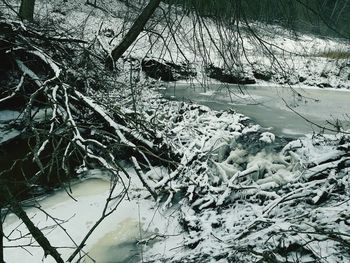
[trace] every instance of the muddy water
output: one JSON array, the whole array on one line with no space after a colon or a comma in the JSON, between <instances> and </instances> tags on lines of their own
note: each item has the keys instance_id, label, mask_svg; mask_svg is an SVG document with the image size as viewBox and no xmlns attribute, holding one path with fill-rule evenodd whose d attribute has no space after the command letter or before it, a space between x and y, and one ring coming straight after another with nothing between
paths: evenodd
<instances>
[{"instance_id":1,"label":"muddy water","mask_svg":"<svg viewBox=\"0 0 350 263\"><path fill-rule=\"evenodd\" d=\"M350 99L350 92L348 91L318 89L308 89L297 88L293 90L287 87L250 86L240 87L236 85L213 84L205 87L201 86L177 85L168 85L163 92L165 97L174 99L191 101L208 106L213 109L218 110L228 109L230 108L248 116L254 121L264 127L271 127L274 132L279 135L298 136L308 133L318 132L322 130L317 125L331 129L335 128L327 122L335 123L339 119L345 129L349 129Z\"/></svg>"},{"instance_id":2,"label":"muddy water","mask_svg":"<svg viewBox=\"0 0 350 263\"><path fill-rule=\"evenodd\" d=\"M132 218L127 218L118 224L118 226L112 231L108 233L100 239L94 247L90 250L89 255L93 258L98 259L98 262L109 263L127 263L140 262L142 252L141 247L137 245L137 239L140 238L140 226L139 222ZM90 262L88 258L84 262Z\"/></svg>"}]
</instances>

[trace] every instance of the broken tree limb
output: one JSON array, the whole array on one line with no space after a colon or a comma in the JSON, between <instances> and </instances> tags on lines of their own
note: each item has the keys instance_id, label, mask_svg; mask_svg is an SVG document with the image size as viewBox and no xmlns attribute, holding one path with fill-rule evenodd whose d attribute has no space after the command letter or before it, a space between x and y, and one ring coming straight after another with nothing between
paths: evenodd
<instances>
[{"instance_id":1,"label":"broken tree limb","mask_svg":"<svg viewBox=\"0 0 350 263\"><path fill-rule=\"evenodd\" d=\"M142 170L140 166L135 157L133 157L131 158L134 166L135 171L142 183L153 197L155 200L156 202L158 197L158 196L154 189L147 183L146 179Z\"/></svg>"},{"instance_id":2,"label":"broken tree limb","mask_svg":"<svg viewBox=\"0 0 350 263\"><path fill-rule=\"evenodd\" d=\"M43 249L45 257L49 255L53 257L57 263L64 263L63 259L61 257L56 248L52 246L41 230L37 227L34 224L28 216L22 207L15 198L12 194L10 190L6 187L7 196L8 202L11 206L11 209L16 216L22 220L22 221L26 226L33 237Z\"/></svg>"},{"instance_id":3,"label":"broken tree limb","mask_svg":"<svg viewBox=\"0 0 350 263\"><path fill-rule=\"evenodd\" d=\"M133 24L121 42L117 47L113 49L110 55L107 59L107 65L109 68L113 68L114 64L114 62L118 60L137 38L142 31L152 15L161 2L161 0L150 0L147 6L146 6L138 17Z\"/></svg>"}]
</instances>

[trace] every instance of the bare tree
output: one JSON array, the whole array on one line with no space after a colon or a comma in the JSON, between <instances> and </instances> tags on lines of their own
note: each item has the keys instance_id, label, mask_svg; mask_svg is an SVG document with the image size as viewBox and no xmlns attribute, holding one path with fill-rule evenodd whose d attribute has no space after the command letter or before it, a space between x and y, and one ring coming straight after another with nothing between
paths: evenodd
<instances>
[{"instance_id":1,"label":"bare tree","mask_svg":"<svg viewBox=\"0 0 350 263\"><path fill-rule=\"evenodd\" d=\"M47 126L37 126L33 125L29 126L29 130L33 131L33 136L36 140L36 144L30 157L38 164L39 169L38 174L42 174L55 168L54 164L42 162L41 153L52 143L55 150L54 155L56 160L64 169L68 170L68 160L73 153L79 156L85 163L97 164L111 171L114 181L119 183L119 172L125 172L115 159L114 153L120 149L112 148L121 145L129 151L137 173L144 185L156 200L159 194L146 182L139 162L134 156L149 164L149 158L155 158L170 163L173 158L163 155L162 150L152 146L141 136L136 122L132 121L118 111L110 112L86 96L76 87L62 82L58 67L45 52L40 52L36 50L36 52L27 52L36 59L47 66L52 72L56 71L57 75L45 81L37 81L41 79L19 58L13 59L21 75L35 87L34 92L28 95L29 101L23 112L31 118L31 107L39 94L43 94L46 98L48 106L52 109L52 116L47 121ZM204 57L208 56L210 62L210 50L206 46L205 40L209 39L214 46L214 50L221 54L227 68L232 64L239 64L236 55L236 51L239 47L243 46L239 23L239 13L234 23L236 31L225 30L227 21L216 21L219 34L219 41L215 40L207 24L208 20L204 19L198 12L194 12L194 19L197 27L194 27L194 35L199 49ZM107 64L111 67L136 40L160 4L161 0L150 0L148 4L142 11L118 46L114 48L107 60ZM13 193L9 190L6 205L22 220L38 243L45 251L45 255L50 255L55 258L56 262L63 262L56 248L52 247L40 229L36 228L21 206L17 197L13 197ZM104 218L110 214L107 210L109 202L115 199L121 200L127 192L127 186L121 195L116 197L111 194L106 202L105 210L92 229L76 246L75 250L67 261L73 262L81 251L90 235ZM21 0L20 18L32 21L33 17L35 0ZM171 38L176 42L176 30L172 28L171 16L168 17ZM268 44L251 30L248 30L264 48ZM142 130L151 141L153 134L147 130ZM2 246L3 234L0 221L0 245ZM11 91L7 97L0 99L4 100L11 99ZM52 142L56 137L60 137L57 144ZM0 254L0 262L4 262L1 249ZM41 35L35 35L36 40L44 37ZM249 29L249 22L243 19ZM18 90L13 90L14 95L18 94ZM236 45L232 44L232 40L236 41ZM96 123L102 124L98 128ZM229 54L228 60L224 57ZM94 127L89 130L90 124ZM178 28L182 25L179 21ZM117 208L113 207L112 212ZM44 39L47 43L49 39ZM166 46L168 42L164 41ZM46 129L43 133L43 127Z\"/></svg>"},{"instance_id":2,"label":"bare tree","mask_svg":"<svg viewBox=\"0 0 350 263\"><path fill-rule=\"evenodd\" d=\"M147 22L151 17L156 9L159 5L161 1L162 0L150 0L148 4L142 11L135 21L132 26L124 37L120 44L112 50L111 55L107 60L107 63L109 67L113 66L113 62L118 60L137 38L144 28Z\"/></svg>"},{"instance_id":3,"label":"bare tree","mask_svg":"<svg viewBox=\"0 0 350 263\"><path fill-rule=\"evenodd\" d=\"M2 212L2 208L0 205L0 263L4 263L4 259L3 246L4 248L3 243L4 234L3 231L3 221Z\"/></svg>"},{"instance_id":4,"label":"bare tree","mask_svg":"<svg viewBox=\"0 0 350 263\"><path fill-rule=\"evenodd\" d=\"M33 21L34 11L35 4L35 0L22 0L21 3L19 11L19 17L24 20Z\"/></svg>"},{"instance_id":5,"label":"bare tree","mask_svg":"<svg viewBox=\"0 0 350 263\"><path fill-rule=\"evenodd\" d=\"M56 247L52 246L42 230L35 226L21 205L22 196L18 195L18 190L13 187L14 183L6 179L13 173L13 169L17 169L25 159L29 162L35 164L33 170L20 169L24 178L20 179L24 188L19 191L28 191L27 187L36 183L39 178L65 174L65 179L57 177L58 183L70 179L72 174L71 163L73 157L74 166L84 166L97 165L110 171L114 188L117 183L123 186L122 194L117 195L111 190L101 217L81 241L75 241L76 248L67 261L74 261L81 252L91 234L104 219L114 211L127 192L128 187L120 178L119 173L124 173L128 177L127 173L117 162L117 152L122 148L127 150L131 156L137 156L140 163L152 163L151 158L175 166L174 158L168 157L162 142L158 145L150 142L157 136L149 129L141 136L139 120L135 120L130 123L131 119L117 110L113 113L109 112L102 106L83 94L84 91L63 81L64 77L59 67L47 52L43 50L38 50L33 46L41 46L42 41L51 45L58 45L54 50L60 50L67 54L66 45L74 45L81 50L80 41L47 37L30 25L26 28L19 27L19 23L9 24L9 33L6 37L18 38L20 42L25 39L20 54L9 50L16 47L16 41L11 42L0 51L6 53L9 60L13 65L12 70L22 76L16 87L12 87L0 90L0 103L6 103L18 96L24 96L26 103L20 105L24 118L21 124L28 132L31 141L28 154L14 161L10 166L0 170L0 206L17 215L22 222L26 225L31 235L45 252L45 256L52 256L56 262L64 262ZM33 121L36 112L34 104L38 102L40 95L45 97L38 103L53 110L51 117L40 123ZM161 1L152 1L153 5L149 4L141 14L144 25ZM34 65L23 59L22 55L27 56L45 69L39 73ZM90 124L99 132L87 133L83 132ZM130 33L126 41L122 46L130 45L130 39L138 35ZM47 150L52 151L50 155L52 159L45 159L44 154ZM26 89L24 85L30 85L32 89L29 93L21 93ZM142 31L143 26L135 25L136 30ZM2 242L3 234L2 228L0 228L0 238ZM21 10L27 10L23 0ZM19 29L15 33L11 30L12 26ZM138 173L140 177L142 172L138 165ZM109 204L117 199L117 205ZM4 255L1 249L0 263ZM84 116L90 116L88 121ZM139 164L134 157L134 163ZM99 126L95 126L96 120ZM156 194L152 193L156 199Z\"/></svg>"}]
</instances>

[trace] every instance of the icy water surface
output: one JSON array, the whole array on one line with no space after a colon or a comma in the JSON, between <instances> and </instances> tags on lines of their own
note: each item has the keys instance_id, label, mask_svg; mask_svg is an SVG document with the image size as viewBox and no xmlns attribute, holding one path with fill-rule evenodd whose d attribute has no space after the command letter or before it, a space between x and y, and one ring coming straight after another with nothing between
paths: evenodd
<instances>
[{"instance_id":1,"label":"icy water surface","mask_svg":"<svg viewBox=\"0 0 350 263\"><path fill-rule=\"evenodd\" d=\"M213 109L220 110L231 108L249 117L254 121L266 128L271 127L273 132L279 135L292 136L299 136L308 133L319 132L323 130L316 125L324 126L331 129L337 129L328 122L336 123L339 119L345 129L349 129L350 113L350 92L346 91L318 89L314 88L310 89L292 89L288 87L248 86L244 86L221 84L212 84L204 88L203 86L175 85L171 84L163 91L164 97L180 100L191 101L208 106ZM331 131L326 130L325 133L331 133Z\"/></svg>"},{"instance_id":2,"label":"icy water surface","mask_svg":"<svg viewBox=\"0 0 350 263\"><path fill-rule=\"evenodd\" d=\"M139 222L132 218L128 218L118 224L119 226L114 229L99 240L97 244L90 251L89 255L93 258L98 260L98 262L109 263L133 263L140 262L141 246L137 246L137 240L140 236Z\"/></svg>"},{"instance_id":3,"label":"icy water surface","mask_svg":"<svg viewBox=\"0 0 350 263\"><path fill-rule=\"evenodd\" d=\"M127 201L121 203L115 213L105 219L103 223L98 227L88 241L85 250L89 255L85 257L81 262L90 263L94 262L105 263L135 263L141 261L141 250L142 246L137 245L138 240L142 239L147 233L141 230L143 224L138 217L138 213L145 215L144 211L138 211L138 206L136 202ZM71 186L73 199L63 190L58 191L53 194L46 197L39 201L40 207L53 216L67 221L62 224L77 242L81 240L97 220L101 214L110 186L109 182L99 179L90 179L82 182L78 182ZM53 245L67 248L60 248L59 251L65 259L73 252L68 247L74 247L63 231L56 227L52 227L55 223L35 208L28 208L27 213L37 226L42 228L46 226L51 231L44 231L45 235L49 238ZM5 256L6 262L12 263L19 262L34 263L41 262L50 263L56 262L50 257L44 258L43 251L39 246L27 247L27 250L21 249L5 249ZM4 231L7 235L17 229L19 233L26 233L26 229L20 222L16 216L9 214L4 223ZM21 238L13 245L26 244L27 238ZM141 205L147 209L147 205L143 204ZM6 240L5 245L11 245Z\"/></svg>"}]
</instances>

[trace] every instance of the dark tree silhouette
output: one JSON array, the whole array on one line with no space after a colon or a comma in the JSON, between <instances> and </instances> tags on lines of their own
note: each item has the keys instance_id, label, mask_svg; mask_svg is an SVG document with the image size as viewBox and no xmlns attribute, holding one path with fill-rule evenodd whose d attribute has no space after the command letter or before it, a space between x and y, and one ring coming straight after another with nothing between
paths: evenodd
<instances>
[{"instance_id":1,"label":"dark tree silhouette","mask_svg":"<svg viewBox=\"0 0 350 263\"><path fill-rule=\"evenodd\" d=\"M33 21L34 12L35 0L22 0L21 3L19 11L19 17L24 20Z\"/></svg>"},{"instance_id":2,"label":"dark tree silhouette","mask_svg":"<svg viewBox=\"0 0 350 263\"><path fill-rule=\"evenodd\" d=\"M111 51L111 56L107 59L107 63L109 67L113 67L113 62L118 60L123 54L137 38L138 36L142 31L147 22L151 17L154 12L159 5L161 1L162 0L151 0L138 17L133 24L119 45Z\"/></svg>"}]
</instances>

